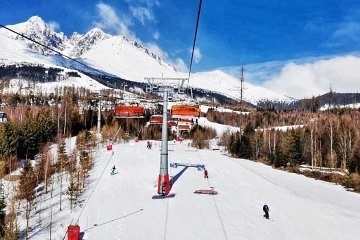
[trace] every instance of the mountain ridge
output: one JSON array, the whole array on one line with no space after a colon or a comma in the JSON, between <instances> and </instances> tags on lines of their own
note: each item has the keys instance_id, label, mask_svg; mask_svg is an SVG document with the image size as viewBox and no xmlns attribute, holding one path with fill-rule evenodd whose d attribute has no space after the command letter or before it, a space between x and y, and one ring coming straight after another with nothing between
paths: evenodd
<instances>
[{"instance_id":1,"label":"mountain ridge","mask_svg":"<svg viewBox=\"0 0 360 240\"><path fill-rule=\"evenodd\" d=\"M113 36L105 33L101 30L95 28L84 34L74 33L69 37L65 36L62 32L58 33L52 31L46 23L38 16L33 16L26 22L8 26L12 29L26 36L30 35L35 40L81 62L88 66L101 72L127 80L146 84L145 77L155 77L159 79L174 78L188 78L188 73L180 72L143 46L137 42L130 40L125 36ZM3 44L3 49L0 45L0 51L3 57L0 61L0 63L4 64L24 62L36 62L40 64L70 68L85 72L90 70L64 57L54 53L49 50L37 45L29 40L24 40L22 36L13 37L14 34L7 33L4 29L0 29L0 40ZM192 73L187 83L187 87L200 89L211 92L215 92L236 100L240 100L240 89L241 81L223 72L215 71L204 72ZM282 102L291 102L293 99L276 93L265 88L245 82L245 87L243 90L243 100L256 105L259 101L265 99Z\"/></svg>"}]
</instances>

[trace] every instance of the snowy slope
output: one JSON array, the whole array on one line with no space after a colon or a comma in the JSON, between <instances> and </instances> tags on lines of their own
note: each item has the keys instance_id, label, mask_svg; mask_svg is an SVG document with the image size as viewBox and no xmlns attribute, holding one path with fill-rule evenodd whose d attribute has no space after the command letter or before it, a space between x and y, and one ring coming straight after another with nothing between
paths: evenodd
<instances>
[{"instance_id":1,"label":"snowy slope","mask_svg":"<svg viewBox=\"0 0 360 240\"><path fill-rule=\"evenodd\" d=\"M347 191L341 186L274 169L263 164L241 159L234 159L226 156L223 151L199 150L188 146L189 141L169 142L169 163L181 163L204 164L209 172L209 179L204 179L202 171L189 167L169 168L169 176L177 178L171 191L176 197L164 199L152 199L157 190L156 184L159 171L160 159L159 142L154 141L152 150L146 149L146 141L114 144L112 151L107 151L105 146L99 146L95 155L95 165L89 177L87 190L79 199L79 203L74 210L70 211L65 187L59 195L59 181L55 179L54 197L43 196L44 201L33 218L31 236L32 240L42 240L49 239L49 213L53 211L52 239L63 239L70 224L78 223L84 239L165 239L169 240L192 239L302 239L317 240L358 239L358 227L360 223L359 210L360 195ZM192 193L198 189L210 189L213 186L219 195L200 195ZM262 207L266 203L270 208L270 221L263 218ZM112 176L110 172L114 164L119 172ZM62 211L59 211L59 196L62 196ZM25 222L20 220L20 225L23 230Z\"/></svg>"},{"instance_id":2,"label":"snowy slope","mask_svg":"<svg viewBox=\"0 0 360 240\"><path fill-rule=\"evenodd\" d=\"M181 77L180 73L176 72L174 68L164 62L159 58L151 54L145 49L124 37L120 36L114 36L105 40L94 46L88 51L81 56L87 64L95 68L101 69L108 73L130 80L140 82L145 82L144 77L156 77L161 78L163 73L163 77Z\"/></svg>"},{"instance_id":3,"label":"snowy slope","mask_svg":"<svg viewBox=\"0 0 360 240\"><path fill-rule=\"evenodd\" d=\"M189 82L189 85L195 88L200 88L209 90L223 94L231 98L239 100L240 98L241 83L240 80L219 70L208 72L201 72L192 74ZM260 86L256 86L247 82L243 82L243 100L247 101L256 105L258 101L269 99L276 101L283 101L288 102L292 99L283 96Z\"/></svg>"}]
</instances>

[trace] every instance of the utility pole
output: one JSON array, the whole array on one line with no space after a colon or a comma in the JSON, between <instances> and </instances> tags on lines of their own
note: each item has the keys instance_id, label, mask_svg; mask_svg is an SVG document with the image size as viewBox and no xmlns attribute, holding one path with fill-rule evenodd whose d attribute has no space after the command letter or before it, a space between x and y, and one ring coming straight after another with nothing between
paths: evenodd
<instances>
[{"instance_id":1,"label":"utility pole","mask_svg":"<svg viewBox=\"0 0 360 240\"><path fill-rule=\"evenodd\" d=\"M98 119L97 124L97 133L100 134L101 130L100 131L101 127L101 97L99 93L98 99L99 103L98 101L98 114L97 121Z\"/></svg>"},{"instance_id":2,"label":"utility pole","mask_svg":"<svg viewBox=\"0 0 360 240\"><path fill-rule=\"evenodd\" d=\"M100 134L101 132L101 102L103 98L104 97L108 98L108 95L101 94L101 92L99 89L99 93L97 97L98 97L98 108L97 125L97 133ZM125 85L124 88L125 91L125 87L128 85Z\"/></svg>"},{"instance_id":3,"label":"utility pole","mask_svg":"<svg viewBox=\"0 0 360 240\"><path fill-rule=\"evenodd\" d=\"M329 101L328 117L331 119L329 119L330 121L330 152L331 164L333 161L333 129L333 118L330 114L332 110L332 106L333 102L334 92L333 92L331 84L330 84Z\"/></svg>"},{"instance_id":4,"label":"utility pole","mask_svg":"<svg viewBox=\"0 0 360 240\"><path fill-rule=\"evenodd\" d=\"M243 91L244 93L243 82L245 81L244 78L244 69L242 65L241 67L241 71L240 69L241 73L240 80L241 85L240 88L240 107L242 110L243 104Z\"/></svg>"},{"instance_id":5,"label":"utility pole","mask_svg":"<svg viewBox=\"0 0 360 240\"><path fill-rule=\"evenodd\" d=\"M240 110L239 121L240 135L240 140L241 138L242 132L241 123L242 125L241 120L241 112L243 108L243 95L244 89L243 82L245 81L244 78L244 69L242 65L241 67L241 71L240 69L241 74L240 79L241 86L240 87Z\"/></svg>"}]
</instances>

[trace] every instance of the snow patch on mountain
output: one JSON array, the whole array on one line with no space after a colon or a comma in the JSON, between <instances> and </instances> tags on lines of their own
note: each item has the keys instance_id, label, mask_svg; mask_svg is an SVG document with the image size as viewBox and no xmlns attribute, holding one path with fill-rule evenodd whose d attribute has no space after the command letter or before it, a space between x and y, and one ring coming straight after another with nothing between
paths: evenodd
<instances>
[{"instance_id":1,"label":"snow patch on mountain","mask_svg":"<svg viewBox=\"0 0 360 240\"><path fill-rule=\"evenodd\" d=\"M24 35L67 56L74 58L96 70L128 80L136 82L147 83L146 78L156 78L160 79L177 78L188 78L190 74L177 71L174 67L168 64L135 41L130 40L124 36L113 36L105 33L96 27L85 34L74 33L68 38L62 32L58 33L54 32L40 17L36 16L30 18L27 22L9 26L6 26ZM36 63L48 66L59 66L86 71L90 70L77 63L23 37L17 35L5 29L0 29L0 64ZM218 70L215 71L192 73L185 87L197 88L217 93L240 101L241 91L241 81L235 77ZM256 104L260 101L265 100L289 102L293 100L262 87L245 82L243 86L243 100ZM88 82L83 85L89 85ZM163 84L166 84L164 79Z\"/></svg>"}]
</instances>

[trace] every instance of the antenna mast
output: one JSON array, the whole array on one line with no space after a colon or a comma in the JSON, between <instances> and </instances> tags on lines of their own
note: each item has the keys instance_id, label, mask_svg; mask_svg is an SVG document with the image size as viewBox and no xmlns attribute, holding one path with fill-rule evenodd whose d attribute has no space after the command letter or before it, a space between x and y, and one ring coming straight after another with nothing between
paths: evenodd
<instances>
[{"instance_id":1,"label":"antenna mast","mask_svg":"<svg viewBox=\"0 0 360 240\"><path fill-rule=\"evenodd\" d=\"M241 68L241 75L240 80L241 84L240 91L240 107L242 110L243 106L243 91L244 93L243 82L245 81L244 78L244 69L242 65Z\"/></svg>"}]
</instances>

